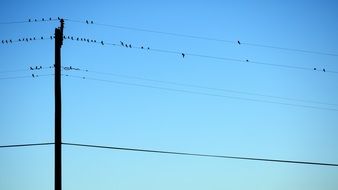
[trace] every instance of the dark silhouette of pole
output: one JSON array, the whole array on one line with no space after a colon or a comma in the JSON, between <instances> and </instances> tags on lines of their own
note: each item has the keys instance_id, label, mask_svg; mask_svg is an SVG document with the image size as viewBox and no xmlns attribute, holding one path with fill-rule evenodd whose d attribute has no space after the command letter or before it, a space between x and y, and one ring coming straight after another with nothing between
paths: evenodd
<instances>
[{"instance_id":1,"label":"dark silhouette of pole","mask_svg":"<svg viewBox=\"0 0 338 190\"><path fill-rule=\"evenodd\" d=\"M62 18L60 21L61 26L60 27L55 29L55 190L62 190L62 143L61 122L61 49L63 42L63 35L64 21Z\"/></svg>"}]
</instances>

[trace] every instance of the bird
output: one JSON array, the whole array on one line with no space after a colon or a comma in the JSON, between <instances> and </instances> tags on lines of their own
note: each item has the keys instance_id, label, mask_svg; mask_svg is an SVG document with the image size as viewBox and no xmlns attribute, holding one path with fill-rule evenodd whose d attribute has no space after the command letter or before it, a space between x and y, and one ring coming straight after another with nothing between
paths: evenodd
<instances>
[{"instance_id":1,"label":"bird","mask_svg":"<svg viewBox=\"0 0 338 190\"><path fill-rule=\"evenodd\" d=\"M8 43L7 39L6 42L7 43Z\"/></svg>"},{"instance_id":2,"label":"bird","mask_svg":"<svg viewBox=\"0 0 338 190\"><path fill-rule=\"evenodd\" d=\"M86 24L89 24L89 22L90 21L86 20Z\"/></svg>"},{"instance_id":3,"label":"bird","mask_svg":"<svg viewBox=\"0 0 338 190\"><path fill-rule=\"evenodd\" d=\"M105 42L101 41L101 44L104 45L104 43Z\"/></svg>"},{"instance_id":4,"label":"bird","mask_svg":"<svg viewBox=\"0 0 338 190\"><path fill-rule=\"evenodd\" d=\"M4 40L2 40L2 43L4 43Z\"/></svg>"},{"instance_id":5,"label":"bird","mask_svg":"<svg viewBox=\"0 0 338 190\"><path fill-rule=\"evenodd\" d=\"M315 67L314 70L317 70Z\"/></svg>"},{"instance_id":6,"label":"bird","mask_svg":"<svg viewBox=\"0 0 338 190\"><path fill-rule=\"evenodd\" d=\"M12 40L8 40L10 41L11 44L12 42Z\"/></svg>"},{"instance_id":7,"label":"bird","mask_svg":"<svg viewBox=\"0 0 338 190\"><path fill-rule=\"evenodd\" d=\"M37 22L37 19L35 19L35 22Z\"/></svg>"},{"instance_id":8,"label":"bird","mask_svg":"<svg viewBox=\"0 0 338 190\"><path fill-rule=\"evenodd\" d=\"M36 40L35 36L33 39L34 40Z\"/></svg>"},{"instance_id":9,"label":"bird","mask_svg":"<svg viewBox=\"0 0 338 190\"><path fill-rule=\"evenodd\" d=\"M31 66L30 69L30 70L34 70Z\"/></svg>"},{"instance_id":10,"label":"bird","mask_svg":"<svg viewBox=\"0 0 338 190\"><path fill-rule=\"evenodd\" d=\"M181 54L184 59L185 55L185 54L183 53Z\"/></svg>"},{"instance_id":11,"label":"bird","mask_svg":"<svg viewBox=\"0 0 338 190\"><path fill-rule=\"evenodd\" d=\"M124 44L121 40L120 42L123 47L124 45Z\"/></svg>"},{"instance_id":12,"label":"bird","mask_svg":"<svg viewBox=\"0 0 338 190\"><path fill-rule=\"evenodd\" d=\"M75 39L78 41L79 39L80 38Z\"/></svg>"},{"instance_id":13,"label":"bird","mask_svg":"<svg viewBox=\"0 0 338 190\"><path fill-rule=\"evenodd\" d=\"M41 41L42 40L45 38L41 37Z\"/></svg>"},{"instance_id":14,"label":"bird","mask_svg":"<svg viewBox=\"0 0 338 190\"><path fill-rule=\"evenodd\" d=\"M241 42L239 41L236 42L240 45L241 45Z\"/></svg>"},{"instance_id":15,"label":"bird","mask_svg":"<svg viewBox=\"0 0 338 190\"><path fill-rule=\"evenodd\" d=\"M61 20L59 16L58 19L59 20Z\"/></svg>"},{"instance_id":16,"label":"bird","mask_svg":"<svg viewBox=\"0 0 338 190\"><path fill-rule=\"evenodd\" d=\"M91 24L93 24L93 21L91 21Z\"/></svg>"},{"instance_id":17,"label":"bird","mask_svg":"<svg viewBox=\"0 0 338 190\"><path fill-rule=\"evenodd\" d=\"M27 20L30 22L31 22L31 19Z\"/></svg>"},{"instance_id":18,"label":"bird","mask_svg":"<svg viewBox=\"0 0 338 190\"><path fill-rule=\"evenodd\" d=\"M33 38L30 38L30 42L32 39Z\"/></svg>"},{"instance_id":19,"label":"bird","mask_svg":"<svg viewBox=\"0 0 338 190\"><path fill-rule=\"evenodd\" d=\"M141 45L141 49L144 49L143 45L142 47Z\"/></svg>"},{"instance_id":20,"label":"bird","mask_svg":"<svg viewBox=\"0 0 338 190\"><path fill-rule=\"evenodd\" d=\"M49 18L50 21L53 19Z\"/></svg>"},{"instance_id":21,"label":"bird","mask_svg":"<svg viewBox=\"0 0 338 190\"><path fill-rule=\"evenodd\" d=\"M249 62L248 58L247 60L246 58L246 62Z\"/></svg>"},{"instance_id":22,"label":"bird","mask_svg":"<svg viewBox=\"0 0 338 190\"><path fill-rule=\"evenodd\" d=\"M71 40L73 40L73 37L71 37Z\"/></svg>"},{"instance_id":23,"label":"bird","mask_svg":"<svg viewBox=\"0 0 338 190\"><path fill-rule=\"evenodd\" d=\"M52 39L52 36L50 36L50 39Z\"/></svg>"},{"instance_id":24,"label":"bird","mask_svg":"<svg viewBox=\"0 0 338 190\"><path fill-rule=\"evenodd\" d=\"M44 21L44 18L42 18L42 21Z\"/></svg>"},{"instance_id":25,"label":"bird","mask_svg":"<svg viewBox=\"0 0 338 190\"><path fill-rule=\"evenodd\" d=\"M125 43L125 47L128 47L127 43L126 45Z\"/></svg>"},{"instance_id":26,"label":"bird","mask_svg":"<svg viewBox=\"0 0 338 190\"><path fill-rule=\"evenodd\" d=\"M19 39L19 42L21 42L21 39Z\"/></svg>"},{"instance_id":27,"label":"bird","mask_svg":"<svg viewBox=\"0 0 338 190\"><path fill-rule=\"evenodd\" d=\"M323 72L326 72L325 68L324 70L323 68Z\"/></svg>"},{"instance_id":28,"label":"bird","mask_svg":"<svg viewBox=\"0 0 338 190\"><path fill-rule=\"evenodd\" d=\"M38 69L37 65L35 68L36 69Z\"/></svg>"},{"instance_id":29,"label":"bird","mask_svg":"<svg viewBox=\"0 0 338 190\"><path fill-rule=\"evenodd\" d=\"M96 40L93 41L96 43Z\"/></svg>"},{"instance_id":30,"label":"bird","mask_svg":"<svg viewBox=\"0 0 338 190\"><path fill-rule=\"evenodd\" d=\"M33 73L32 75L33 79L35 76Z\"/></svg>"},{"instance_id":31,"label":"bird","mask_svg":"<svg viewBox=\"0 0 338 190\"><path fill-rule=\"evenodd\" d=\"M150 47L146 48L149 50L150 50Z\"/></svg>"},{"instance_id":32,"label":"bird","mask_svg":"<svg viewBox=\"0 0 338 190\"><path fill-rule=\"evenodd\" d=\"M131 44L129 44L129 48L132 48Z\"/></svg>"}]
</instances>

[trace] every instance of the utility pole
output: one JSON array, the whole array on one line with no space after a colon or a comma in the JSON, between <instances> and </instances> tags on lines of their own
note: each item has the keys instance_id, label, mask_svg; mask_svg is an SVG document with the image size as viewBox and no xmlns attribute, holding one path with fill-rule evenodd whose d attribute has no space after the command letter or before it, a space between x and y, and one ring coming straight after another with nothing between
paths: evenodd
<instances>
[{"instance_id":1,"label":"utility pole","mask_svg":"<svg viewBox=\"0 0 338 190\"><path fill-rule=\"evenodd\" d=\"M55 29L55 66L54 64L55 70L55 104L55 161L55 190L62 190L62 143L61 122L61 48L63 44L63 37L64 21L62 18L60 21L61 26L60 27Z\"/></svg>"}]
</instances>

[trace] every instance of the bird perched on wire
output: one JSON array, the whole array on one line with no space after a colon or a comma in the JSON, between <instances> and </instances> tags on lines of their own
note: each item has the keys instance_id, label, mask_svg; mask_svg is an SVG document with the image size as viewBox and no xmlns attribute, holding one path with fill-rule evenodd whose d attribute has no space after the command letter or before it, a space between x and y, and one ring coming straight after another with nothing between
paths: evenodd
<instances>
[{"instance_id":1,"label":"bird perched on wire","mask_svg":"<svg viewBox=\"0 0 338 190\"><path fill-rule=\"evenodd\" d=\"M240 45L241 45L241 42L239 41L236 42Z\"/></svg>"},{"instance_id":2,"label":"bird perched on wire","mask_svg":"<svg viewBox=\"0 0 338 190\"><path fill-rule=\"evenodd\" d=\"M132 48L131 44L129 44L129 48Z\"/></svg>"},{"instance_id":3,"label":"bird perched on wire","mask_svg":"<svg viewBox=\"0 0 338 190\"><path fill-rule=\"evenodd\" d=\"M121 40L120 42L121 46L124 46L124 44Z\"/></svg>"},{"instance_id":4,"label":"bird perched on wire","mask_svg":"<svg viewBox=\"0 0 338 190\"><path fill-rule=\"evenodd\" d=\"M185 55L185 54L183 53L181 54L184 59Z\"/></svg>"},{"instance_id":5,"label":"bird perched on wire","mask_svg":"<svg viewBox=\"0 0 338 190\"><path fill-rule=\"evenodd\" d=\"M323 72L326 72L325 68L323 68Z\"/></svg>"},{"instance_id":6,"label":"bird perched on wire","mask_svg":"<svg viewBox=\"0 0 338 190\"><path fill-rule=\"evenodd\" d=\"M90 21L86 20L86 24L89 24L89 22Z\"/></svg>"},{"instance_id":7,"label":"bird perched on wire","mask_svg":"<svg viewBox=\"0 0 338 190\"><path fill-rule=\"evenodd\" d=\"M30 67L30 70L34 70L34 68Z\"/></svg>"}]
</instances>

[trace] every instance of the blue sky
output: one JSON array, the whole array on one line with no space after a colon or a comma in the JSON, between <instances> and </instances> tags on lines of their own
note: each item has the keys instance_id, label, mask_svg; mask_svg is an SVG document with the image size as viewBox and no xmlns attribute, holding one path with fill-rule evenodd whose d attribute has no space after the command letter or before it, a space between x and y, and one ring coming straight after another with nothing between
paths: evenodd
<instances>
[{"instance_id":1,"label":"blue sky","mask_svg":"<svg viewBox=\"0 0 338 190\"><path fill-rule=\"evenodd\" d=\"M74 71L62 71L66 74L89 78L85 80L71 77L62 77L63 125L63 141L67 142L187 152L321 162L338 163L338 122L337 111L317 108L338 109L338 105L327 105L196 88L88 72ZM65 21L65 35L83 37L118 44L122 41L133 45L187 53L184 59L180 54L174 54L65 40L62 50L62 65L100 72L245 92L338 104L337 74L317 71L307 71L255 64L254 61L259 62L338 71L338 56L330 56L281 50L229 43L179 37ZM55 18L59 17L84 21L88 19L98 23L176 33L266 45L332 53L338 54L338 4L334 1L132 1L23 1L1 1L0 22L23 21L30 19ZM164 155L93 149L63 146L63 189L119 189L123 190L140 189L194 189L198 190L207 189L282 189L333 190L338 188L338 169L333 167L326 167ZM54 40L45 40L22 43L0 44L0 74L1 98L0 145L25 143L54 142L54 105L53 76L42 76L54 73L52 69L29 71L29 67L41 66L48 67L54 64ZM0 149L0 189L9 190L27 189L32 190L53 189L53 146ZM53 35L58 22L40 22L6 25L0 24L0 40ZM236 99L178 92L98 81L90 78L204 93L221 96L236 97ZM245 63L192 56L188 54L194 54L250 60ZM259 101L268 101L317 107L314 109ZM3 79L7 77L26 76L41 75L37 78ZM237 98L250 98L258 101L244 101ZM17 72L4 72L18 69L27 71Z\"/></svg>"}]
</instances>

